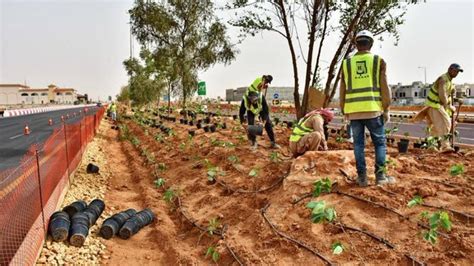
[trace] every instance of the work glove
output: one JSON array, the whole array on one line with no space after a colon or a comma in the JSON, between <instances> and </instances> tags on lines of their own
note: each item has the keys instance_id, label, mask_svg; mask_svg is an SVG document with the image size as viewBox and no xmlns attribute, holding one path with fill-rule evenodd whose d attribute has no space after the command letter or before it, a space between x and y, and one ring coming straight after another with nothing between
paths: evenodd
<instances>
[{"instance_id":1,"label":"work glove","mask_svg":"<svg viewBox=\"0 0 474 266\"><path fill-rule=\"evenodd\" d=\"M387 124L390 120L390 114L388 110L386 110L385 112L384 110L383 116L384 124Z\"/></svg>"},{"instance_id":2,"label":"work glove","mask_svg":"<svg viewBox=\"0 0 474 266\"><path fill-rule=\"evenodd\" d=\"M456 109L455 106L451 105L449 107L453 114L454 112L455 114Z\"/></svg>"}]
</instances>

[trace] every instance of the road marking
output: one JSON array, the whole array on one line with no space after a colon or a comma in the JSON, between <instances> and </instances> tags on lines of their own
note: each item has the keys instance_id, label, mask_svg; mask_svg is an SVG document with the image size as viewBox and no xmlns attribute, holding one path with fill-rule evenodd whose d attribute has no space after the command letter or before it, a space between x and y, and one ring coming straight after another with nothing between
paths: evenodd
<instances>
[{"instance_id":1,"label":"road marking","mask_svg":"<svg viewBox=\"0 0 474 266\"><path fill-rule=\"evenodd\" d=\"M474 141L474 138L466 138L462 137L459 139L470 140Z\"/></svg>"},{"instance_id":2,"label":"road marking","mask_svg":"<svg viewBox=\"0 0 474 266\"><path fill-rule=\"evenodd\" d=\"M18 135L10 137L9 139L11 140L19 137L25 134L18 134Z\"/></svg>"}]
</instances>

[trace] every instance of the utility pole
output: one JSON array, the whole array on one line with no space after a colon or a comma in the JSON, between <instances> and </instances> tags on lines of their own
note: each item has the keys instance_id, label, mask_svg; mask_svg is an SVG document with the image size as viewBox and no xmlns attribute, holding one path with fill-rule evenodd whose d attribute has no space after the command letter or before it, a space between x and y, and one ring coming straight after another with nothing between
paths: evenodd
<instances>
[{"instance_id":1,"label":"utility pole","mask_svg":"<svg viewBox=\"0 0 474 266\"><path fill-rule=\"evenodd\" d=\"M424 84L427 84L426 73L426 67L422 66L417 67L420 69L424 69Z\"/></svg>"}]
</instances>

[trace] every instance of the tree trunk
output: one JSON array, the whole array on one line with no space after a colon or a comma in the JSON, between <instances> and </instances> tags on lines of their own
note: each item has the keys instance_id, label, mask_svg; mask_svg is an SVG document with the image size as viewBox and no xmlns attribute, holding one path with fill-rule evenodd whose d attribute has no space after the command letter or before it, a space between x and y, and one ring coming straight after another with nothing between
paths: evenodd
<instances>
[{"instance_id":1,"label":"tree trunk","mask_svg":"<svg viewBox=\"0 0 474 266\"><path fill-rule=\"evenodd\" d=\"M168 116L171 112L171 88L172 84L173 83L169 82L168 87Z\"/></svg>"},{"instance_id":2,"label":"tree trunk","mask_svg":"<svg viewBox=\"0 0 474 266\"><path fill-rule=\"evenodd\" d=\"M325 0L325 14L323 30L321 37L320 43L319 45L318 52L315 65L314 73L312 82L312 86L315 86L316 80L316 78L318 74L319 65L321 53L325 38L326 34L327 27L327 23L329 19L329 5L328 0Z\"/></svg>"},{"instance_id":3,"label":"tree trunk","mask_svg":"<svg viewBox=\"0 0 474 266\"><path fill-rule=\"evenodd\" d=\"M344 35L336 52L331 62L330 67L328 71L328 76L325 88L325 95L330 95L331 91L331 84L333 80L335 77L335 70L336 66L340 60L340 56L342 53L344 47L347 43L349 40L349 36L353 31L355 26L360 18L362 14L362 12L366 6L366 4L367 0L362 0L359 4L359 6L350 24L346 30Z\"/></svg>"},{"instance_id":4,"label":"tree trunk","mask_svg":"<svg viewBox=\"0 0 474 266\"><path fill-rule=\"evenodd\" d=\"M339 70L332 88L332 89L328 96L327 94L324 104L324 108L328 107L334 97L338 87L339 87L338 84L341 78L342 69L342 65L340 65ZM344 58L348 56L352 51L353 49L353 45L350 45L348 49L347 49L345 53Z\"/></svg>"},{"instance_id":5,"label":"tree trunk","mask_svg":"<svg viewBox=\"0 0 474 266\"><path fill-rule=\"evenodd\" d=\"M308 90L310 85L311 77L313 51L314 47L316 30L318 12L321 2L318 0L314 0L313 8L312 12L310 29L309 36L309 43L307 59L306 72L304 91L303 98L302 106L301 117L307 113L308 101Z\"/></svg>"},{"instance_id":6,"label":"tree trunk","mask_svg":"<svg viewBox=\"0 0 474 266\"><path fill-rule=\"evenodd\" d=\"M301 117L301 109L299 95L299 88L298 71L296 55L294 47L292 41L288 23L287 16L283 0L280 0L276 3L281 10L282 17L283 23L285 30L286 37L289 47L291 55L293 68L294 82L294 98L296 114L298 119Z\"/></svg>"}]
</instances>

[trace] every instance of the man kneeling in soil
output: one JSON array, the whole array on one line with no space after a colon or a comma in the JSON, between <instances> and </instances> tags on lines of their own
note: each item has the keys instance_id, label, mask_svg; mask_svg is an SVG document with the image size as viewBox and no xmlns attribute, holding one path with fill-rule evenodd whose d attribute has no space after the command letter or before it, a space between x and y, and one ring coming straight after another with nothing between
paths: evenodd
<instances>
[{"instance_id":1,"label":"man kneeling in soil","mask_svg":"<svg viewBox=\"0 0 474 266\"><path fill-rule=\"evenodd\" d=\"M293 130L290 139L289 148L295 158L303 154L308 151L328 150L327 143L325 138L324 129L324 125L326 125L332 120L334 116L333 112L328 109L317 109L307 114L302 118L300 120Z\"/></svg>"}]
</instances>

